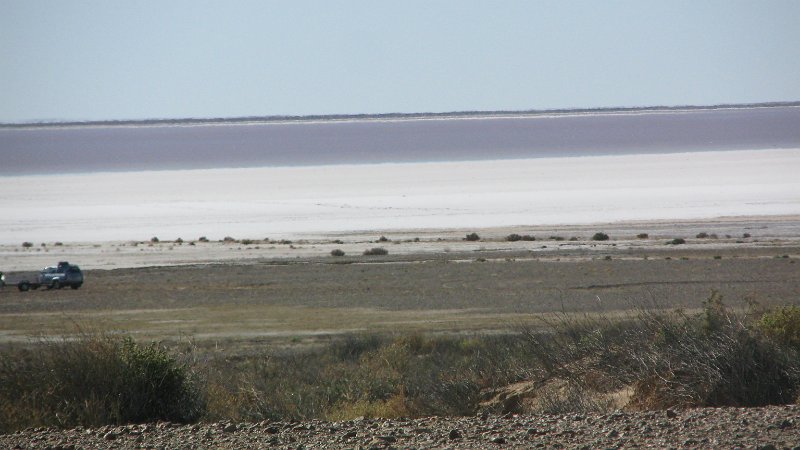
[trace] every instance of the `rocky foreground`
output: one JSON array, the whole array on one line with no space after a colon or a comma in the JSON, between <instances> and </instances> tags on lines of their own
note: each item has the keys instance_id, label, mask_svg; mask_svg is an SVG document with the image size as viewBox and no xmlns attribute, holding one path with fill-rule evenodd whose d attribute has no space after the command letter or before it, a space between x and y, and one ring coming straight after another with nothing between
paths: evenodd
<instances>
[{"instance_id":1,"label":"rocky foreground","mask_svg":"<svg viewBox=\"0 0 800 450\"><path fill-rule=\"evenodd\" d=\"M340 422L307 421L303 422L216 423L188 425L164 423L64 430L52 429L36 429L0 436L0 448L19 449L66 449L99 448L137 449L222 448L248 449L253 448L319 449L358 448L586 448L721 448L800 449L800 405L754 408L711 408L650 412L618 412L603 414L553 416L549 415L520 415L382 420L365 419Z\"/></svg>"}]
</instances>

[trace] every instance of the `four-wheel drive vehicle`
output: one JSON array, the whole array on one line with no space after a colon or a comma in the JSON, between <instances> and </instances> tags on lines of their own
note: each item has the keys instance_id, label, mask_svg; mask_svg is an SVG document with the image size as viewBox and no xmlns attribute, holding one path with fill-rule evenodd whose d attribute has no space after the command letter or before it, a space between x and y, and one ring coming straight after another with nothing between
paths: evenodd
<instances>
[{"instance_id":1,"label":"four-wheel drive vehicle","mask_svg":"<svg viewBox=\"0 0 800 450\"><path fill-rule=\"evenodd\" d=\"M83 283L84 278L80 268L67 262L59 262L57 266L53 267L46 267L37 274L34 280L24 278L17 282L13 283L6 283L4 274L0 279L0 286L7 285L16 285L19 290L24 292L30 289L36 289L43 287L50 289L58 289L69 286L73 289L79 289Z\"/></svg>"}]
</instances>

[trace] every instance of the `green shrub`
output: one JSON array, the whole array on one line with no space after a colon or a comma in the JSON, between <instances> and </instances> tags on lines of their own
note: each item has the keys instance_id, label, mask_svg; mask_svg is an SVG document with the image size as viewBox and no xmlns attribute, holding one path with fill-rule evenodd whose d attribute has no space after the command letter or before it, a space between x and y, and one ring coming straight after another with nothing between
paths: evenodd
<instances>
[{"instance_id":1,"label":"green shrub","mask_svg":"<svg viewBox=\"0 0 800 450\"><path fill-rule=\"evenodd\" d=\"M609 240L609 236L606 234L602 232L597 232L592 236L592 240L597 241L604 241Z\"/></svg>"},{"instance_id":2,"label":"green shrub","mask_svg":"<svg viewBox=\"0 0 800 450\"><path fill-rule=\"evenodd\" d=\"M635 236L639 239L647 239L649 238L649 234L647 233L640 233Z\"/></svg>"},{"instance_id":3,"label":"green shrub","mask_svg":"<svg viewBox=\"0 0 800 450\"><path fill-rule=\"evenodd\" d=\"M792 305L781 307L765 313L757 323L758 328L769 338L781 344L789 346L800 351L800 307Z\"/></svg>"},{"instance_id":4,"label":"green shrub","mask_svg":"<svg viewBox=\"0 0 800 450\"><path fill-rule=\"evenodd\" d=\"M330 252L331 256L338 257L345 256L345 252L343 250L339 249L334 249Z\"/></svg>"},{"instance_id":5,"label":"green shrub","mask_svg":"<svg viewBox=\"0 0 800 450\"><path fill-rule=\"evenodd\" d=\"M668 242L668 245L681 245L686 243L685 239L681 238L676 238L671 241Z\"/></svg>"},{"instance_id":6,"label":"green shrub","mask_svg":"<svg viewBox=\"0 0 800 450\"><path fill-rule=\"evenodd\" d=\"M152 243L159 243L160 241L158 237L155 236L150 239L151 244Z\"/></svg>"},{"instance_id":7,"label":"green shrub","mask_svg":"<svg viewBox=\"0 0 800 450\"><path fill-rule=\"evenodd\" d=\"M709 237L709 234L705 232L701 232L696 235L696 238L700 239L704 239Z\"/></svg>"},{"instance_id":8,"label":"green shrub","mask_svg":"<svg viewBox=\"0 0 800 450\"><path fill-rule=\"evenodd\" d=\"M176 422L190 422L199 418L204 409L203 400L196 386L192 373L156 344L140 345L129 338L124 339L100 336L83 336L73 341L41 342L30 348L5 350L0 357L0 432L34 426L48 426L69 427L78 425L93 426L165 420Z\"/></svg>"},{"instance_id":9,"label":"green shrub","mask_svg":"<svg viewBox=\"0 0 800 450\"><path fill-rule=\"evenodd\" d=\"M25 241L27 242L23 242L22 245L23 248L29 248L33 247L33 243L29 242Z\"/></svg>"},{"instance_id":10,"label":"green shrub","mask_svg":"<svg viewBox=\"0 0 800 450\"><path fill-rule=\"evenodd\" d=\"M474 233L467 234L464 240L469 241L479 241L480 239L479 235L477 233L473 232Z\"/></svg>"},{"instance_id":11,"label":"green shrub","mask_svg":"<svg viewBox=\"0 0 800 450\"><path fill-rule=\"evenodd\" d=\"M206 236L202 236L198 238L198 241L201 242L205 243L209 242L209 240Z\"/></svg>"}]
</instances>

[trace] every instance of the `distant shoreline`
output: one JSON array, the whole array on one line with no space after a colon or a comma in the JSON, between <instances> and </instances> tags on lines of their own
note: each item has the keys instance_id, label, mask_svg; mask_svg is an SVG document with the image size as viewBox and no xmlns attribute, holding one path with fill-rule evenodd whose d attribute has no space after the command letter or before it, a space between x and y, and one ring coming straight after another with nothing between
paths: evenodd
<instances>
[{"instance_id":1,"label":"distant shoreline","mask_svg":"<svg viewBox=\"0 0 800 450\"><path fill-rule=\"evenodd\" d=\"M303 115L299 116L288 115L250 116L227 118L189 118L167 119L112 120L35 122L17 123L0 123L0 129L22 129L76 127L122 127L216 125L286 123L297 123L371 121L441 120L452 119L527 118L537 117L606 114L656 113L661 112L689 112L709 110L726 110L786 107L800 107L800 101L774 102L734 104L663 106L627 107L569 108L534 110L465 111L443 112L360 114Z\"/></svg>"}]
</instances>

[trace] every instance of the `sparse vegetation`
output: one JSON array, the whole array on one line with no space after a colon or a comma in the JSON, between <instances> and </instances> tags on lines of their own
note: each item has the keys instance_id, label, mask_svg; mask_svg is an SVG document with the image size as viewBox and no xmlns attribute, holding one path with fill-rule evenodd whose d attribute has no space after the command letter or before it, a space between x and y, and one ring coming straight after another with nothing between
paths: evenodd
<instances>
[{"instance_id":1,"label":"sparse vegetation","mask_svg":"<svg viewBox=\"0 0 800 450\"><path fill-rule=\"evenodd\" d=\"M514 334L452 337L415 334L387 335L345 335L325 344L287 350L282 347L248 350L248 357L193 357L191 366L179 363L177 358L156 344L140 345L129 338L87 337L72 341L44 341L31 348L5 350L0 356L0 433L35 426L94 426L154 420L186 421L327 419L348 420L357 417L417 417L435 415L471 415L483 409L497 413L518 412L578 413L608 411L621 407L644 409L703 406L751 406L792 403L800 392L800 307L780 307L756 317L731 313L714 292L700 313L640 310L621 317L561 314L537 327L524 327ZM527 397L503 397L500 402L490 400L510 385L527 381L532 388ZM616 398L614 393L627 390L625 399Z\"/></svg>"},{"instance_id":2,"label":"sparse vegetation","mask_svg":"<svg viewBox=\"0 0 800 450\"><path fill-rule=\"evenodd\" d=\"M685 239L681 238L676 238L668 242L669 245L681 245L686 243Z\"/></svg>"},{"instance_id":3,"label":"sparse vegetation","mask_svg":"<svg viewBox=\"0 0 800 450\"><path fill-rule=\"evenodd\" d=\"M158 237L155 236L150 239L150 242L156 244L154 243L159 243L160 241Z\"/></svg>"},{"instance_id":4,"label":"sparse vegetation","mask_svg":"<svg viewBox=\"0 0 800 450\"><path fill-rule=\"evenodd\" d=\"M564 237L560 236L551 236L550 235L549 240L560 241L564 241L565 239Z\"/></svg>"},{"instance_id":5,"label":"sparse vegetation","mask_svg":"<svg viewBox=\"0 0 800 450\"><path fill-rule=\"evenodd\" d=\"M640 233L636 235L637 239L647 239L649 238L649 234L647 233Z\"/></svg>"},{"instance_id":6,"label":"sparse vegetation","mask_svg":"<svg viewBox=\"0 0 800 450\"><path fill-rule=\"evenodd\" d=\"M480 239L479 235L477 233L473 232L474 233L467 234L464 240L469 241L479 241Z\"/></svg>"},{"instance_id":7,"label":"sparse vegetation","mask_svg":"<svg viewBox=\"0 0 800 450\"><path fill-rule=\"evenodd\" d=\"M601 232L597 232L592 236L592 240L597 241L604 241L609 240L609 236L605 233Z\"/></svg>"},{"instance_id":8,"label":"sparse vegetation","mask_svg":"<svg viewBox=\"0 0 800 450\"><path fill-rule=\"evenodd\" d=\"M363 252L363 255L368 256L377 256L388 255L389 251L382 247L376 247L374 248L368 249Z\"/></svg>"},{"instance_id":9,"label":"sparse vegetation","mask_svg":"<svg viewBox=\"0 0 800 450\"><path fill-rule=\"evenodd\" d=\"M705 232L701 232L696 235L696 238L700 239L704 239L709 237L709 234Z\"/></svg>"},{"instance_id":10,"label":"sparse vegetation","mask_svg":"<svg viewBox=\"0 0 800 450\"><path fill-rule=\"evenodd\" d=\"M27 242L23 242L22 245L23 248L29 248L33 247L33 243L29 242L25 241Z\"/></svg>"},{"instance_id":11,"label":"sparse vegetation","mask_svg":"<svg viewBox=\"0 0 800 450\"><path fill-rule=\"evenodd\" d=\"M381 243L385 242L389 242L390 240L384 236L380 236L380 238L376 241Z\"/></svg>"},{"instance_id":12,"label":"sparse vegetation","mask_svg":"<svg viewBox=\"0 0 800 450\"><path fill-rule=\"evenodd\" d=\"M343 250L339 249L334 249L330 252L331 256L338 257L345 256L345 252Z\"/></svg>"},{"instance_id":13,"label":"sparse vegetation","mask_svg":"<svg viewBox=\"0 0 800 450\"><path fill-rule=\"evenodd\" d=\"M230 236L225 236L222 241L222 242L227 243L235 243L237 242L236 239Z\"/></svg>"},{"instance_id":14,"label":"sparse vegetation","mask_svg":"<svg viewBox=\"0 0 800 450\"><path fill-rule=\"evenodd\" d=\"M209 242L209 240L206 236L202 236L198 238L199 243L200 242L205 243Z\"/></svg>"},{"instance_id":15,"label":"sparse vegetation","mask_svg":"<svg viewBox=\"0 0 800 450\"><path fill-rule=\"evenodd\" d=\"M565 315L551 325L551 332L528 331L527 335L537 360L549 379L560 380L590 393L593 399L603 398L603 394L629 386L634 387L628 407L648 409L701 406L753 406L792 403L800 390L800 361L795 350L780 343L748 324L746 317L735 315L725 308L717 294L706 302L704 313L694 316L679 312L641 311L625 320L595 319Z\"/></svg>"}]
</instances>

